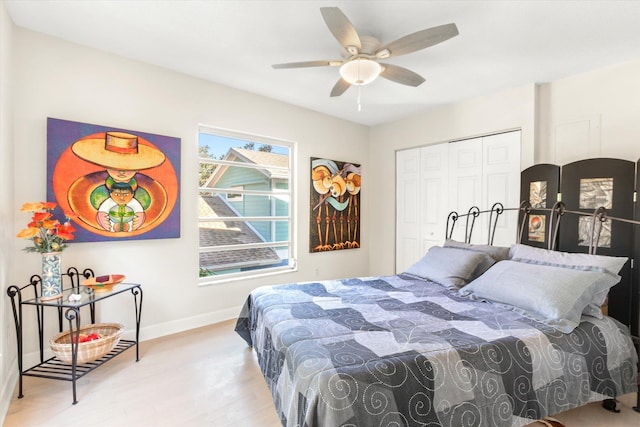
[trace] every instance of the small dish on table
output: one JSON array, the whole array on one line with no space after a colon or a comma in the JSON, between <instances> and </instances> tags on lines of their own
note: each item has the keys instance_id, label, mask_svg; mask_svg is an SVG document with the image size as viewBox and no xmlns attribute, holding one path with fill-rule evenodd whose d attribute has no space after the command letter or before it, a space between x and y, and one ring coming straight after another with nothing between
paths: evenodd
<instances>
[{"instance_id":1,"label":"small dish on table","mask_svg":"<svg viewBox=\"0 0 640 427\"><path fill-rule=\"evenodd\" d=\"M105 275L101 276L93 277L83 280L81 284L88 287L92 288L95 292L106 291L110 291L115 284L121 283L125 279L125 275L119 274L113 274L109 275Z\"/></svg>"}]
</instances>

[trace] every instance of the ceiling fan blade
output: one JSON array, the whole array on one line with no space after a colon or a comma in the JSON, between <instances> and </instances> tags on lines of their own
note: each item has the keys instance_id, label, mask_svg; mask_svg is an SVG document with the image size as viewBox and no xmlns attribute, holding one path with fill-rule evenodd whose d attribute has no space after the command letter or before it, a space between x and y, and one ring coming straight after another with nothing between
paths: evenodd
<instances>
[{"instance_id":1,"label":"ceiling fan blade","mask_svg":"<svg viewBox=\"0 0 640 427\"><path fill-rule=\"evenodd\" d=\"M410 86L416 87L423 83L425 80L422 76L412 71L405 68L394 65L388 64L381 64L384 68L380 75L381 77L385 78L394 82Z\"/></svg>"},{"instance_id":2,"label":"ceiling fan blade","mask_svg":"<svg viewBox=\"0 0 640 427\"><path fill-rule=\"evenodd\" d=\"M352 55L358 54L361 49L361 42L358 34L349 20L338 7L321 7L321 12L326 24L331 32L341 45ZM357 51L354 52L354 46Z\"/></svg>"},{"instance_id":3,"label":"ceiling fan blade","mask_svg":"<svg viewBox=\"0 0 640 427\"><path fill-rule=\"evenodd\" d=\"M350 83L345 80L341 78L340 78L333 88L330 95L332 97L336 97L342 95L351 85Z\"/></svg>"},{"instance_id":4,"label":"ceiling fan blade","mask_svg":"<svg viewBox=\"0 0 640 427\"><path fill-rule=\"evenodd\" d=\"M343 60L318 60L314 61L308 61L287 63L277 64L271 65L275 69L298 68L312 67L331 66L338 66L343 64Z\"/></svg>"},{"instance_id":5,"label":"ceiling fan blade","mask_svg":"<svg viewBox=\"0 0 640 427\"><path fill-rule=\"evenodd\" d=\"M454 37L459 34L458 29L454 23L444 25L423 30L410 34L394 41L382 47L378 52L388 51L389 53L387 57L403 55L419 50L430 47Z\"/></svg>"}]
</instances>

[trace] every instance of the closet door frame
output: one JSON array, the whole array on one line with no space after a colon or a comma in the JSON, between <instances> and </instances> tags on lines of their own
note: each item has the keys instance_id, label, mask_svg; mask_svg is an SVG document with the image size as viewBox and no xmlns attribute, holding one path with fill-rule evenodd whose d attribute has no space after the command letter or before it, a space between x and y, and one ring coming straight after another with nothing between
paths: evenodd
<instances>
[{"instance_id":1,"label":"closet door frame","mask_svg":"<svg viewBox=\"0 0 640 427\"><path fill-rule=\"evenodd\" d=\"M444 243L447 214L453 210L464 215L473 205L483 210L489 209L498 201L506 208L517 207L519 203L520 175L521 131L517 130L479 137L396 151L396 273L402 272L422 257L433 246ZM505 246L516 242L517 214L505 212L499 219L494 244ZM487 243L489 239L488 232L488 216L483 216L481 222L476 222L471 241L475 243ZM465 228L464 219L460 219L451 238L461 241L465 241ZM497 197L501 200L489 200Z\"/></svg>"}]
</instances>

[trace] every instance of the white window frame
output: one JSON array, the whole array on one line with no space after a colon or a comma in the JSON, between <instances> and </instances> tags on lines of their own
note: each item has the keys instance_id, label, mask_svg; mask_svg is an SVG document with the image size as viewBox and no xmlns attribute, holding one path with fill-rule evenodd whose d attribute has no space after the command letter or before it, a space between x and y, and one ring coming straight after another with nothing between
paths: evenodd
<instances>
[{"instance_id":1,"label":"white window frame","mask_svg":"<svg viewBox=\"0 0 640 427\"><path fill-rule=\"evenodd\" d=\"M297 231L296 220L297 216L296 201L296 185L295 180L297 167L296 152L297 144L291 141L208 126L201 124L199 128L199 133L205 133L217 136L232 138L240 141L253 142L260 144L273 145L287 147L289 151L288 180L288 190L272 188L272 191L263 191L241 190L236 186L226 189L216 188L215 193L225 193L240 194L243 198L246 194L277 196L287 196L289 200L289 214L285 216L252 217L246 216L233 217L233 221L271 221L275 219L288 221L288 240L280 242L249 243L240 245L226 245L202 247L198 244L198 255L202 252L212 252L246 248L275 247L288 246L288 263L285 265L254 270L199 277L199 286L203 286L291 272L297 271L297 249L296 240ZM263 168L267 165L258 165L215 159L198 157L198 168L203 163L254 168ZM202 192L212 191L209 187L198 187L198 198ZM214 220L213 218L206 218L198 217L198 223ZM227 219L223 217L215 217L216 221ZM274 169L273 165L268 167Z\"/></svg>"}]
</instances>

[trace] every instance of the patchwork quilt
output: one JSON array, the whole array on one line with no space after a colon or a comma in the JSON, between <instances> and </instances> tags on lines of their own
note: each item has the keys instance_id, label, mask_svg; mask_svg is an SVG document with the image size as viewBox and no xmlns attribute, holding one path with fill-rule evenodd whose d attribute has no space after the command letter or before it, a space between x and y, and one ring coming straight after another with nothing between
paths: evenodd
<instances>
[{"instance_id":1,"label":"patchwork quilt","mask_svg":"<svg viewBox=\"0 0 640 427\"><path fill-rule=\"evenodd\" d=\"M284 426L316 427L341 426L519 426L587 403L636 391L637 355L626 327L611 318L586 317L572 333L565 334L507 309L461 297L437 284L405 275L398 275L262 287L250 294L238 318L236 330L254 349Z\"/></svg>"}]
</instances>

